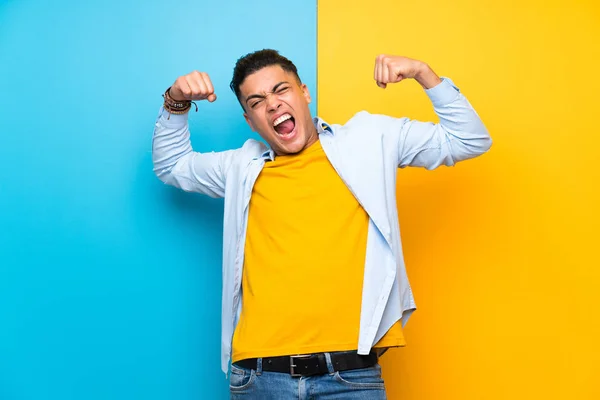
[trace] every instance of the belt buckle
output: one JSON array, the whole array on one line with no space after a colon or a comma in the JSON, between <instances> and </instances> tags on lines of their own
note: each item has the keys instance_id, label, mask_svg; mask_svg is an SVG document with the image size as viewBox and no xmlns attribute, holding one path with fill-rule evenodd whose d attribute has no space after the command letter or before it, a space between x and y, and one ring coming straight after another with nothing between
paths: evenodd
<instances>
[{"instance_id":1,"label":"belt buckle","mask_svg":"<svg viewBox=\"0 0 600 400\"><path fill-rule=\"evenodd\" d=\"M300 373L296 373L295 370L296 365L294 363L296 358L308 358L312 355L308 354L303 354L305 355L294 355L290 356L290 373L291 377L295 378L296 377L301 377L304 376Z\"/></svg>"}]
</instances>

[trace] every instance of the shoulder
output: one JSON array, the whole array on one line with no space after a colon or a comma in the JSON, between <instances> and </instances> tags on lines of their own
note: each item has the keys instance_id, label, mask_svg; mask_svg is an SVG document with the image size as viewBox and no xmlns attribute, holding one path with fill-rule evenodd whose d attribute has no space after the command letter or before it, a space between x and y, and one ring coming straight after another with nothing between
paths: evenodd
<instances>
[{"instance_id":1,"label":"shoulder","mask_svg":"<svg viewBox=\"0 0 600 400\"><path fill-rule=\"evenodd\" d=\"M255 158L260 157L270 149L264 144L264 143L254 139L247 139L242 146L234 150L231 150L227 152L230 159L233 163L241 164L245 165L251 160Z\"/></svg>"},{"instance_id":2,"label":"shoulder","mask_svg":"<svg viewBox=\"0 0 600 400\"><path fill-rule=\"evenodd\" d=\"M248 139L243 145L240 149L242 152L251 156L254 157L260 156L270 149L262 142L254 139Z\"/></svg>"},{"instance_id":3,"label":"shoulder","mask_svg":"<svg viewBox=\"0 0 600 400\"><path fill-rule=\"evenodd\" d=\"M384 132L388 130L392 127L396 127L404 123L408 118L399 118L381 114L375 114L364 110L356 113L346 122L340 125L331 125L336 134L347 135L353 136L351 135L367 132Z\"/></svg>"},{"instance_id":4,"label":"shoulder","mask_svg":"<svg viewBox=\"0 0 600 400\"><path fill-rule=\"evenodd\" d=\"M404 122L408 118L404 117L396 117L388 115L371 113L367 111L363 110L358 112L351 118L348 121L345 125L353 126L368 125L384 125L392 123Z\"/></svg>"}]
</instances>

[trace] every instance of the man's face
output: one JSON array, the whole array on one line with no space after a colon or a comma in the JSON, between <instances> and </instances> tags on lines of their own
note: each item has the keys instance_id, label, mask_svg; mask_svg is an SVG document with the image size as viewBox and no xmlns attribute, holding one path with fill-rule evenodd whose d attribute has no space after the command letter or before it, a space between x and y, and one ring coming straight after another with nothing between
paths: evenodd
<instances>
[{"instance_id":1,"label":"man's face","mask_svg":"<svg viewBox=\"0 0 600 400\"><path fill-rule=\"evenodd\" d=\"M282 155L298 153L317 141L317 135L308 106L311 100L307 85L299 83L295 75L284 70L278 65L274 65L263 68L247 77L240 87L240 99L245 110L244 116L253 131L257 132L271 147L277 155Z\"/></svg>"}]
</instances>

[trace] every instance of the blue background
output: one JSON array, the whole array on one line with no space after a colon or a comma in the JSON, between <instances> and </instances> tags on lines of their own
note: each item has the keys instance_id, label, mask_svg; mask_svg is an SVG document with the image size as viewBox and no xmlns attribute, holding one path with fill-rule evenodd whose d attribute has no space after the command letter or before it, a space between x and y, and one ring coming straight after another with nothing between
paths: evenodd
<instances>
[{"instance_id":1,"label":"blue background","mask_svg":"<svg viewBox=\"0 0 600 400\"><path fill-rule=\"evenodd\" d=\"M228 384L220 368L220 337L222 200L209 199L164 186L153 174L150 151L152 128L162 101L161 94L179 76L196 69L209 72L219 99L214 103L201 102L199 112L191 115L192 138L196 151L223 150L241 145L250 136L255 137L243 121L241 109L228 87L235 61L243 54L265 47L276 48L297 63L300 75L316 98L316 2L246 1L52 1L0 0L0 400L48 399L228 399Z\"/></svg>"}]
</instances>

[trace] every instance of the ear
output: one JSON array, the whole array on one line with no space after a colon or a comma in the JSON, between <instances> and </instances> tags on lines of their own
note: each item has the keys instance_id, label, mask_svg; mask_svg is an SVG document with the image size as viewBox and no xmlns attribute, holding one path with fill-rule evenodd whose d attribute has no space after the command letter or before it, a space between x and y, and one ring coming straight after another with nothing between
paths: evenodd
<instances>
[{"instance_id":1,"label":"ear","mask_svg":"<svg viewBox=\"0 0 600 400\"><path fill-rule=\"evenodd\" d=\"M304 96L308 104L312 103L311 102L311 98L309 90L306 84L302 84L301 87Z\"/></svg>"},{"instance_id":2,"label":"ear","mask_svg":"<svg viewBox=\"0 0 600 400\"><path fill-rule=\"evenodd\" d=\"M256 128L253 123L251 119L248 115L249 114L245 113L243 115L247 123L253 132L257 132Z\"/></svg>"}]
</instances>

